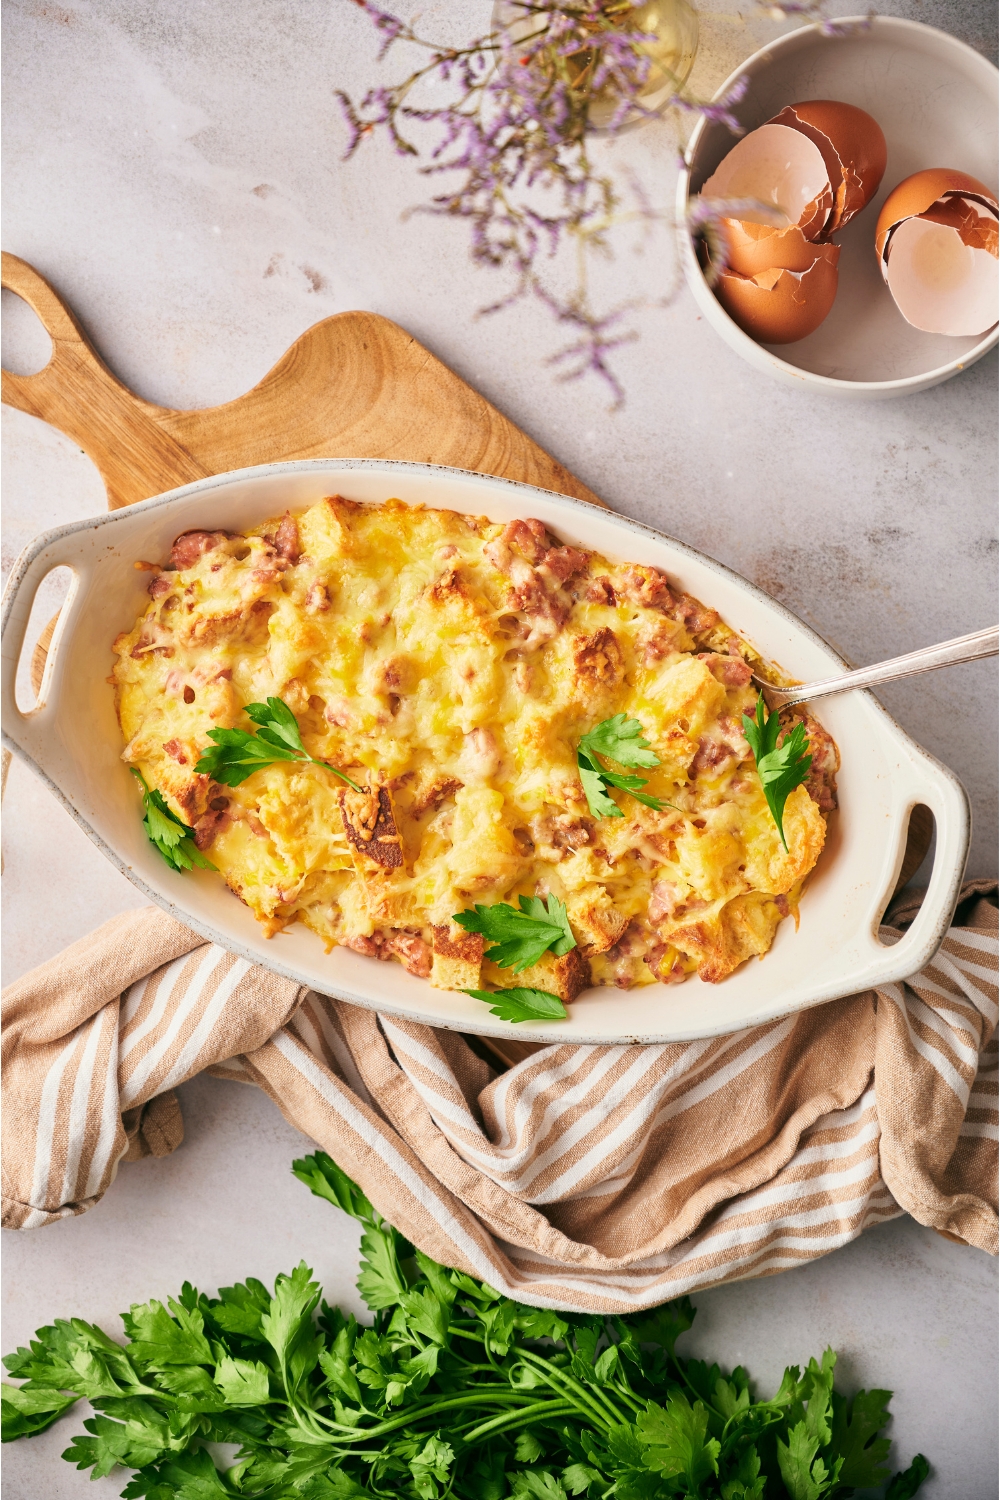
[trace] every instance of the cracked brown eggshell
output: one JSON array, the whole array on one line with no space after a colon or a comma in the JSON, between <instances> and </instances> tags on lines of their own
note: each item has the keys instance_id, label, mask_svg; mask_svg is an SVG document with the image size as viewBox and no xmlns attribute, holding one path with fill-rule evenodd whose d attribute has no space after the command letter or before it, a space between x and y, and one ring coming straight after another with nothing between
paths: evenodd
<instances>
[{"instance_id":1,"label":"cracked brown eggshell","mask_svg":"<svg viewBox=\"0 0 1000 1500\"><path fill-rule=\"evenodd\" d=\"M782 125L768 123L746 135L731 150L701 188L701 197L711 199L753 199L783 214L789 226L798 226L807 239L813 239L823 231L833 204L833 194L826 164L818 147L801 132Z\"/></svg>"},{"instance_id":2,"label":"cracked brown eggshell","mask_svg":"<svg viewBox=\"0 0 1000 1500\"><path fill-rule=\"evenodd\" d=\"M812 245L813 258L808 268L800 271L771 267L748 277L726 268L720 270L715 285L716 296L729 315L748 336L763 344L781 344L795 342L809 335L822 323L832 307L837 290L840 247L832 244Z\"/></svg>"},{"instance_id":3,"label":"cracked brown eggshell","mask_svg":"<svg viewBox=\"0 0 1000 1500\"><path fill-rule=\"evenodd\" d=\"M922 170L905 179L894 188L885 201L880 212L876 229L876 252L882 261L887 238L893 228L907 218L924 214L941 200L952 194L983 199L996 214L998 207L997 195L979 180L956 169L937 168Z\"/></svg>"},{"instance_id":4,"label":"cracked brown eggshell","mask_svg":"<svg viewBox=\"0 0 1000 1500\"><path fill-rule=\"evenodd\" d=\"M858 107L837 100L809 100L787 106L769 123L797 130L814 143L824 159L832 190L832 206L823 232L830 235L844 226L872 200L880 185L887 163L887 144L881 128L873 117Z\"/></svg>"},{"instance_id":5,"label":"cracked brown eggshell","mask_svg":"<svg viewBox=\"0 0 1000 1500\"><path fill-rule=\"evenodd\" d=\"M809 270L816 258L817 246L808 240L797 225L778 230L772 226L737 220L723 220L727 243L726 267L747 278L775 268L799 272Z\"/></svg>"},{"instance_id":6,"label":"cracked brown eggshell","mask_svg":"<svg viewBox=\"0 0 1000 1500\"><path fill-rule=\"evenodd\" d=\"M1000 319L1000 239L996 196L980 181L953 169L929 169L905 179L886 199L876 229L876 246L881 272L899 311L909 324L919 330L953 337L982 335Z\"/></svg>"}]
</instances>

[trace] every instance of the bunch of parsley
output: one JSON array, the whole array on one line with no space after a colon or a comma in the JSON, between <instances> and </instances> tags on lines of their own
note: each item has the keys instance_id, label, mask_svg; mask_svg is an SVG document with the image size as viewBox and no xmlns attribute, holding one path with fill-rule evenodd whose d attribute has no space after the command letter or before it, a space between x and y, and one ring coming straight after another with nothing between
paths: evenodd
<instances>
[{"instance_id":1,"label":"bunch of parsley","mask_svg":"<svg viewBox=\"0 0 1000 1500\"><path fill-rule=\"evenodd\" d=\"M126 1500L344 1500L367 1496L470 1500L598 1500L837 1500L886 1481L888 1391L860 1392L850 1401L833 1390L835 1354L788 1370L771 1399L754 1399L747 1374L679 1356L675 1344L695 1315L687 1297L629 1318L551 1312L523 1305L413 1249L322 1151L295 1163L292 1170L313 1190L364 1225L359 1291L375 1318L369 1329L325 1303L305 1264L277 1278L273 1293L252 1277L209 1298L185 1282L179 1298L133 1306L123 1317L128 1342L123 1347L83 1319L59 1320L2 1362L23 1385L3 1385L3 1441L42 1432L83 1396L98 1410L62 1456L98 1479L120 1465L136 1471L122 1493ZM920 1455L885 1488L885 1500L910 1500L930 1470ZM238 1444L232 1467L218 1469L206 1444Z\"/></svg>"}]
</instances>

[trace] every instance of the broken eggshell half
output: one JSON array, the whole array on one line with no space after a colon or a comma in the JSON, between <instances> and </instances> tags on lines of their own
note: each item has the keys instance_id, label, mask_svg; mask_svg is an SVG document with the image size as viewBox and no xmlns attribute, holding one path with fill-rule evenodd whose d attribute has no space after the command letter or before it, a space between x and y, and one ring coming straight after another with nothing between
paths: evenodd
<instances>
[{"instance_id":1,"label":"broken eggshell half","mask_svg":"<svg viewBox=\"0 0 1000 1500\"><path fill-rule=\"evenodd\" d=\"M719 268L714 288L716 296L734 322L751 337L764 344L780 344L796 342L814 331L828 315L836 296L840 247L833 244L812 245L805 241L811 256L808 265L801 269L770 265L752 274L740 274L730 266ZM788 259L797 259L798 242L788 241Z\"/></svg>"},{"instance_id":2,"label":"broken eggshell half","mask_svg":"<svg viewBox=\"0 0 1000 1500\"><path fill-rule=\"evenodd\" d=\"M769 123L796 130L812 141L823 157L832 191L832 207L822 232L828 235L840 229L869 203L879 188L887 162L886 138L876 120L858 107L835 100L810 100L787 106Z\"/></svg>"},{"instance_id":3,"label":"broken eggshell half","mask_svg":"<svg viewBox=\"0 0 1000 1500\"><path fill-rule=\"evenodd\" d=\"M883 204L876 230L876 247L882 275L903 318L918 330L952 336L975 336L992 328L1000 318L1000 240L997 197L981 181L954 169L929 169L912 175L897 186Z\"/></svg>"},{"instance_id":4,"label":"broken eggshell half","mask_svg":"<svg viewBox=\"0 0 1000 1500\"><path fill-rule=\"evenodd\" d=\"M799 227L806 239L813 239L823 230L834 202L826 163L818 147L803 134L784 125L766 124L747 135L736 144L701 188L701 197L720 200L752 199L783 214L787 225Z\"/></svg>"}]
</instances>

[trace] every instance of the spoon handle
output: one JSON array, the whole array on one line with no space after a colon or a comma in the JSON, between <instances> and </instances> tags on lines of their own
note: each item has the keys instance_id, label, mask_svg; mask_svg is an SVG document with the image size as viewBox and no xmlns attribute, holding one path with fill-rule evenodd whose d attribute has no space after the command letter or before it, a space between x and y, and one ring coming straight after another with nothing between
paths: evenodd
<instances>
[{"instance_id":1,"label":"spoon handle","mask_svg":"<svg viewBox=\"0 0 1000 1500\"><path fill-rule=\"evenodd\" d=\"M778 688L763 684L774 707L782 707L857 688L864 688L933 670L948 665L962 663L997 654L1000 649L1000 627L991 627L964 636L832 678L796 687Z\"/></svg>"}]
</instances>

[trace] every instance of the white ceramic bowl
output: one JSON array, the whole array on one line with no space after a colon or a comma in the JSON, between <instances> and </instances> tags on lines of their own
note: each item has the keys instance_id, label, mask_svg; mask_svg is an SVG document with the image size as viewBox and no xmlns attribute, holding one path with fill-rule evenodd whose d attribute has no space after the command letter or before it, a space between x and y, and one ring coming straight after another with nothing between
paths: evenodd
<instances>
[{"instance_id":1,"label":"white ceramic bowl","mask_svg":"<svg viewBox=\"0 0 1000 1500\"><path fill-rule=\"evenodd\" d=\"M447 468L381 461L333 459L263 466L205 479L157 498L44 534L21 555L4 596L2 686L5 742L37 771L112 862L154 901L210 940L327 994L437 1026L545 1041L608 1042L677 1040L737 1030L827 999L911 974L931 957L949 923L965 866L969 832L967 801L959 781L911 741L867 692L825 700L820 715L841 748L840 811L832 817L826 849L803 897L800 929L785 921L764 961L749 963L718 986L693 978L678 986L653 985L635 991L593 988L573 1004L569 1021L516 1027L494 1020L483 1004L463 994L437 990L402 969L338 948L327 956L319 939L299 924L268 942L249 912L211 872L172 873L148 842L141 826L135 784L121 758L122 740L106 678L114 662L110 642L145 608L145 576L133 569L134 559L164 557L178 532L200 527L242 530L288 508L303 509L330 492L371 504L390 497L505 521L537 516L560 538L619 560L637 559L661 567L685 589L720 610L725 619L794 677L813 681L844 665L817 635L745 580L689 548L611 511L524 485ZM894 947L880 944L876 930L901 866L910 809L919 802L931 807L937 826L937 851L927 899L911 929ZM14 703L15 675L35 592L49 571L62 564L75 576L50 651L38 707L24 715Z\"/></svg>"},{"instance_id":2,"label":"white ceramic bowl","mask_svg":"<svg viewBox=\"0 0 1000 1500\"><path fill-rule=\"evenodd\" d=\"M931 167L955 167L996 188L998 173L997 142L998 73L991 63L959 40L920 23L891 17L875 17L869 30L842 37L825 37L814 24L787 35L751 56L718 90L718 100L745 74L751 79L746 95L733 112L748 129L755 129L792 102L828 97L859 106L878 120L889 146L886 172L876 198L836 238L842 247L837 297L829 315L814 333L793 345L766 346L756 343L731 320L705 281L689 233L680 230L680 252L689 284L705 320L751 365L792 385L847 398L886 398L920 391L942 382L975 362L997 343L998 328L978 337L955 338L920 332L904 321L883 281L874 248L875 228L881 204L896 185L914 172ZM692 135L678 184L677 223L683 227L689 194L696 194L735 142L727 128L701 120Z\"/></svg>"}]
</instances>

